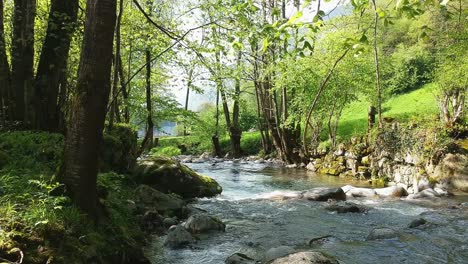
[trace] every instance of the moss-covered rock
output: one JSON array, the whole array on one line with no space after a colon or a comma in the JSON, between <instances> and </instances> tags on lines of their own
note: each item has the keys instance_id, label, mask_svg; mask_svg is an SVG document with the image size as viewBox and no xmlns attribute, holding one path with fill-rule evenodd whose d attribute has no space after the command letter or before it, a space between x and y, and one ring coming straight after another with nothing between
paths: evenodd
<instances>
[{"instance_id":1,"label":"moss-covered rock","mask_svg":"<svg viewBox=\"0 0 468 264\"><path fill-rule=\"evenodd\" d=\"M120 173L125 173L131 171L135 165L137 157L138 146L137 145L137 133L131 126L124 124L115 124L111 131L107 131L103 136L103 143L100 161L100 172L114 171Z\"/></svg>"},{"instance_id":2,"label":"moss-covered rock","mask_svg":"<svg viewBox=\"0 0 468 264\"><path fill-rule=\"evenodd\" d=\"M219 194L223 191L221 187L214 179L197 173L186 166L170 159L159 157L154 157L138 162L134 172L135 179L138 183L150 185L152 187L164 193L176 193L184 198L207 197L211 197Z\"/></svg>"}]
</instances>

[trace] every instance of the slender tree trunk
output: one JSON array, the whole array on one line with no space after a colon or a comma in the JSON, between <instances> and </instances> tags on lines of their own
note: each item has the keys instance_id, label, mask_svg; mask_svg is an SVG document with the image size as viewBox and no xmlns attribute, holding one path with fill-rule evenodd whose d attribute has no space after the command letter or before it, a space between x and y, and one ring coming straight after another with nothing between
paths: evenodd
<instances>
[{"instance_id":1,"label":"slender tree trunk","mask_svg":"<svg viewBox=\"0 0 468 264\"><path fill-rule=\"evenodd\" d=\"M240 77L237 77L235 81L235 89L233 109L233 116L232 123L230 129L230 137L232 153L234 158L239 158L242 154L241 143L242 131L240 128L239 123L240 109L239 105L240 95ZM241 65L242 54L239 50L237 60L237 68L239 69Z\"/></svg>"},{"instance_id":2,"label":"slender tree trunk","mask_svg":"<svg viewBox=\"0 0 468 264\"><path fill-rule=\"evenodd\" d=\"M222 156L221 149L219 143L219 96L220 90L219 92L219 87L217 87L216 100L216 126L215 133L212 137L213 151L217 157L221 157Z\"/></svg>"},{"instance_id":3,"label":"slender tree trunk","mask_svg":"<svg viewBox=\"0 0 468 264\"><path fill-rule=\"evenodd\" d=\"M121 68L120 63L121 63L120 59L121 49L121 32L120 34L121 22L124 8L123 4L123 0L119 0L119 12L117 17L115 33L115 42L116 48L115 46L114 65L113 78L112 93L112 97L111 108L109 116L109 130L112 130L114 122L114 117L116 117L118 123L120 118L118 112L118 101L119 103L118 97L119 69Z\"/></svg>"},{"instance_id":4,"label":"slender tree trunk","mask_svg":"<svg viewBox=\"0 0 468 264\"><path fill-rule=\"evenodd\" d=\"M119 74L119 78L122 91L123 105L123 122L128 124L129 122L130 124L130 113L128 105L128 101L129 97L128 88L127 88L129 84L127 86L126 83L123 68L122 60L120 55L119 60L119 70L118 68Z\"/></svg>"},{"instance_id":5,"label":"slender tree trunk","mask_svg":"<svg viewBox=\"0 0 468 264\"><path fill-rule=\"evenodd\" d=\"M146 132L145 137L142 143L140 154L144 152L144 151L153 147L154 139L154 125L152 115L152 100L151 77L151 53L148 47L145 52L146 62L146 107L147 113Z\"/></svg>"},{"instance_id":6,"label":"slender tree trunk","mask_svg":"<svg viewBox=\"0 0 468 264\"><path fill-rule=\"evenodd\" d=\"M70 120L65 144L64 163L62 170L61 181L67 185L67 191L77 205L85 212L97 219L99 215L96 183L98 167L98 154L102 139L106 109L109 98L113 40L116 14L116 0L87 0L85 29L76 89L70 112Z\"/></svg>"},{"instance_id":7,"label":"slender tree trunk","mask_svg":"<svg viewBox=\"0 0 468 264\"><path fill-rule=\"evenodd\" d=\"M36 76L34 87L34 97L35 119L34 121L36 129L56 132L59 128L60 109L58 103L61 76L67 74L67 64L72 34L75 28L77 18L78 0L52 0L51 5L48 22L47 34L43 45Z\"/></svg>"},{"instance_id":8,"label":"slender tree trunk","mask_svg":"<svg viewBox=\"0 0 468 264\"><path fill-rule=\"evenodd\" d=\"M190 89L192 85L193 72L194 70L192 67L189 71L188 77L187 88L186 94L185 107L185 111L188 111L189 98L190 94ZM186 124L184 124L184 128L183 135L186 136L187 136L187 129Z\"/></svg>"},{"instance_id":9,"label":"slender tree trunk","mask_svg":"<svg viewBox=\"0 0 468 264\"><path fill-rule=\"evenodd\" d=\"M378 21L379 17L377 11L376 1L372 0L374 11L375 12L374 17L374 25L373 32L374 38L373 45L374 55L375 65L376 77L377 99L377 110L379 122L379 128L382 128L383 124L382 119L382 93L381 89L380 70L379 59L377 43L377 33Z\"/></svg>"},{"instance_id":10,"label":"slender tree trunk","mask_svg":"<svg viewBox=\"0 0 468 264\"><path fill-rule=\"evenodd\" d=\"M6 48L4 26L4 11L3 0L0 3L0 97L1 115L2 125L5 125L7 118L7 109L10 105L10 100L9 96L10 88L10 69L7 57Z\"/></svg>"},{"instance_id":11,"label":"slender tree trunk","mask_svg":"<svg viewBox=\"0 0 468 264\"><path fill-rule=\"evenodd\" d=\"M33 88L32 90L33 76L34 54L34 21L36 14L36 0L14 0L13 30L11 59L12 63L11 83L14 94L14 119L18 121L23 121L27 125L31 120L31 110L30 112Z\"/></svg>"}]
</instances>

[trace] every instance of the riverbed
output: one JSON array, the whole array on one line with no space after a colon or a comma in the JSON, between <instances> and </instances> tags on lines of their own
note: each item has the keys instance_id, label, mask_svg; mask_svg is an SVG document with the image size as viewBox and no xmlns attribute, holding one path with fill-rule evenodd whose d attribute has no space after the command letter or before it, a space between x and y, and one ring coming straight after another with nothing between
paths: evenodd
<instances>
[{"instance_id":1,"label":"riverbed","mask_svg":"<svg viewBox=\"0 0 468 264\"><path fill-rule=\"evenodd\" d=\"M335 257L342 263L468 263L468 212L467 197L462 195L451 198L439 198L432 202L411 201L403 199L349 199L353 202L367 206L371 209L365 214L357 213L338 214L324 209L324 203L300 200L281 201L267 199L274 194L295 190L299 191L319 187L340 187L348 184L366 187L366 182L351 181L337 177L321 175L308 172L303 169L288 169L250 162L231 162L188 164L192 169L216 179L224 189L220 196L210 199L198 199L193 205L223 220L227 225L226 232L214 233L201 237L192 248L173 250L162 247L164 237L155 237L152 246L146 251L154 264L222 264L226 258L240 249L250 247L267 249L280 246L290 246L297 249L311 249L308 243L312 239L324 236L334 237L320 245L313 248ZM389 227L398 231L399 237L392 239L367 241L367 237L372 228ZM417 228L408 228L409 222L422 217L429 222Z\"/></svg>"}]
</instances>

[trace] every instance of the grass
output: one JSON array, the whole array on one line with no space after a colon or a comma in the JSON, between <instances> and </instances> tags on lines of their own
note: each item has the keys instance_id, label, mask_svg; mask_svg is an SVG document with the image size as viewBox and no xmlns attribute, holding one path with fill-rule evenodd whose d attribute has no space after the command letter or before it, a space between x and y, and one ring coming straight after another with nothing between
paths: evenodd
<instances>
[{"instance_id":1,"label":"grass","mask_svg":"<svg viewBox=\"0 0 468 264\"><path fill-rule=\"evenodd\" d=\"M398 95L391 98L382 105L383 117L389 117L394 118L398 121L403 122L429 115L430 116L437 115L438 110L436 100L433 92L434 88L434 84L430 83L419 89L406 94ZM338 130L338 137L341 139L348 139L354 135L361 135L366 133L367 127L367 111L370 104L364 100L360 100L352 103L344 109Z\"/></svg>"}]
</instances>

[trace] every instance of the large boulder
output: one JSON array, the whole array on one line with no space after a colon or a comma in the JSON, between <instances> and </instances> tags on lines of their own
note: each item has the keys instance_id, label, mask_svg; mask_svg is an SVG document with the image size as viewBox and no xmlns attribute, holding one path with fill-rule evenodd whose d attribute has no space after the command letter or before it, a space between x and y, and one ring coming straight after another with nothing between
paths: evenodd
<instances>
[{"instance_id":1,"label":"large boulder","mask_svg":"<svg viewBox=\"0 0 468 264\"><path fill-rule=\"evenodd\" d=\"M352 188L346 192L346 195L352 197L373 197L377 195L376 191L372 189L368 188Z\"/></svg>"},{"instance_id":2,"label":"large boulder","mask_svg":"<svg viewBox=\"0 0 468 264\"><path fill-rule=\"evenodd\" d=\"M207 197L211 197L219 194L223 191L221 187L214 179L197 173L186 166L170 159L159 157L155 157L140 161L139 161L134 171L136 182L149 185L154 188L165 193L176 193L184 198Z\"/></svg>"},{"instance_id":3,"label":"large boulder","mask_svg":"<svg viewBox=\"0 0 468 264\"><path fill-rule=\"evenodd\" d=\"M120 173L127 173L133 170L138 156L137 132L130 126L126 124L114 124L114 125L111 131L106 131L103 135L103 141L99 159L99 169L101 172L114 171Z\"/></svg>"},{"instance_id":4,"label":"large boulder","mask_svg":"<svg viewBox=\"0 0 468 264\"><path fill-rule=\"evenodd\" d=\"M303 193L303 197L308 200L315 201L328 201L329 199L338 200L346 200L346 195L342 189L340 188L331 188L320 187L308 190Z\"/></svg>"},{"instance_id":5,"label":"large boulder","mask_svg":"<svg viewBox=\"0 0 468 264\"><path fill-rule=\"evenodd\" d=\"M314 251L303 251L305 252L300 252L291 254L284 257L279 258L269 263L272 264L338 264L339 262L335 259L320 252Z\"/></svg>"},{"instance_id":6,"label":"large boulder","mask_svg":"<svg viewBox=\"0 0 468 264\"><path fill-rule=\"evenodd\" d=\"M226 225L222 222L222 221L215 217L204 214L197 214L190 216L185 223L184 226L190 233L195 234L204 233L212 231L223 231L224 233Z\"/></svg>"},{"instance_id":7,"label":"large boulder","mask_svg":"<svg viewBox=\"0 0 468 264\"><path fill-rule=\"evenodd\" d=\"M187 246L191 244L194 240L192 236L183 226L179 225L177 226L173 226L169 231L164 244L169 247L174 249L178 248L182 248Z\"/></svg>"},{"instance_id":8,"label":"large boulder","mask_svg":"<svg viewBox=\"0 0 468 264\"><path fill-rule=\"evenodd\" d=\"M183 213L185 202L175 195L163 193L147 185L139 185L135 191L135 202L138 208L157 210L160 214L171 215L179 215Z\"/></svg>"}]
</instances>

